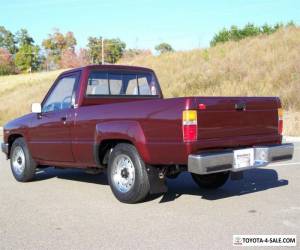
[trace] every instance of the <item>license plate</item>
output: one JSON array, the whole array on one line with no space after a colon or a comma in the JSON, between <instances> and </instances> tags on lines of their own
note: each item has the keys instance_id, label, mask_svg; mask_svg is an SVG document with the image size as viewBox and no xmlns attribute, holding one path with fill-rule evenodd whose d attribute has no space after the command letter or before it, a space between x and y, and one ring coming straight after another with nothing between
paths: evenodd
<instances>
[{"instance_id":1,"label":"license plate","mask_svg":"<svg viewBox=\"0 0 300 250\"><path fill-rule=\"evenodd\" d=\"M254 165L254 150L255 149L252 148L248 149L234 150L234 168L236 168L236 169L249 167Z\"/></svg>"}]
</instances>

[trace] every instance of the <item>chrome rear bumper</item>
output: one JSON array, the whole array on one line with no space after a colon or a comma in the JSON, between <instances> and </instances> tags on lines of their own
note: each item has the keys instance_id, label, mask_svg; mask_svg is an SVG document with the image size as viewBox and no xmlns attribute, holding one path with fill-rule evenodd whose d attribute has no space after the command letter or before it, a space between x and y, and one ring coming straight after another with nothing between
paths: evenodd
<instances>
[{"instance_id":1,"label":"chrome rear bumper","mask_svg":"<svg viewBox=\"0 0 300 250\"><path fill-rule=\"evenodd\" d=\"M287 160L292 159L294 150L294 145L290 143L286 144L266 146L261 146L253 147L254 155L254 164L248 167L238 168L235 167L234 150L226 150L219 152L210 152L197 154L193 154L189 155L188 160L188 171L193 173L200 174L209 174L218 172L231 171L235 172L242 171L248 169L265 166L270 163L276 161Z\"/></svg>"}]
</instances>

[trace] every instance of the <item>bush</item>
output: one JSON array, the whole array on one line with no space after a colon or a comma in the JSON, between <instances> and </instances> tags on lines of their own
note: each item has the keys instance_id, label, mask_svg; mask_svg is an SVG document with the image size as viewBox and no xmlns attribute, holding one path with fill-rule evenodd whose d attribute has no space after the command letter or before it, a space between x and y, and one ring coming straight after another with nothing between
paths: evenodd
<instances>
[{"instance_id":1,"label":"bush","mask_svg":"<svg viewBox=\"0 0 300 250\"><path fill-rule=\"evenodd\" d=\"M11 54L5 49L4 48L0 48L0 75L6 75L15 73L15 69Z\"/></svg>"},{"instance_id":2,"label":"bush","mask_svg":"<svg viewBox=\"0 0 300 250\"><path fill-rule=\"evenodd\" d=\"M170 44L166 43L161 43L155 47L155 49L158 53L159 51L159 54L162 54L170 52L174 52L174 50Z\"/></svg>"},{"instance_id":3,"label":"bush","mask_svg":"<svg viewBox=\"0 0 300 250\"><path fill-rule=\"evenodd\" d=\"M60 67L63 68L74 68L87 65L90 63L87 52L85 49L80 49L78 56L73 49L69 49L64 51L63 52L61 56Z\"/></svg>"},{"instance_id":4,"label":"bush","mask_svg":"<svg viewBox=\"0 0 300 250\"><path fill-rule=\"evenodd\" d=\"M32 45L28 44L24 44L24 45L20 47L18 52L16 53L15 60L15 64L18 69L23 72L29 72L37 70L39 66L40 61L39 56L39 47L37 46Z\"/></svg>"},{"instance_id":5,"label":"bush","mask_svg":"<svg viewBox=\"0 0 300 250\"><path fill-rule=\"evenodd\" d=\"M238 41L247 37L257 36L258 35L262 34L266 34L268 35L273 33L282 27L295 26L295 24L291 21L284 26L283 24L278 23L273 26L266 24L260 27L253 24L249 23L242 28L238 28L237 26L233 26L229 29L224 28L214 36L210 43L211 47L215 46L219 43L223 43L229 41Z\"/></svg>"}]
</instances>

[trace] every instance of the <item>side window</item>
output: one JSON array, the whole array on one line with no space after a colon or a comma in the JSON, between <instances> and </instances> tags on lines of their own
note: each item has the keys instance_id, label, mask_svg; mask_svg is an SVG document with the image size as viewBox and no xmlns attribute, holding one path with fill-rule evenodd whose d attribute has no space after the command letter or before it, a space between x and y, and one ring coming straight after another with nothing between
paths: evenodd
<instances>
[{"instance_id":1,"label":"side window","mask_svg":"<svg viewBox=\"0 0 300 250\"><path fill-rule=\"evenodd\" d=\"M61 110L71 108L72 104L74 92L74 89L76 81L76 75L72 76L67 76L60 79L46 100L43 105L42 112L48 112Z\"/></svg>"},{"instance_id":2,"label":"side window","mask_svg":"<svg viewBox=\"0 0 300 250\"><path fill-rule=\"evenodd\" d=\"M107 73L95 72L96 73L92 73L89 78L88 83L86 94L89 95L108 95L109 93L108 75Z\"/></svg>"}]
</instances>

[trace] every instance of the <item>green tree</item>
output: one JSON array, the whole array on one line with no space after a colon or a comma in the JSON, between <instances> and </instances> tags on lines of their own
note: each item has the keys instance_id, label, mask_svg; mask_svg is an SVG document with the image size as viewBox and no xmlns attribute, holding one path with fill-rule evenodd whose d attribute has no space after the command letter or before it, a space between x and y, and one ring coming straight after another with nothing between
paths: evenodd
<instances>
[{"instance_id":1,"label":"green tree","mask_svg":"<svg viewBox=\"0 0 300 250\"><path fill-rule=\"evenodd\" d=\"M288 22L286 26L291 27L295 27L296 26L295 22L291 20L291 21Z\"/></svg>"},{"instance_id":2,"label":"green tree","mask_svg":"<svg viewBox=\"0 0 300 250\"><path fill-rule=\"evenodd\" d=\"M22 29L16 33L16 40L19 46L18 52L16 53L15 60L15 64L17 68L21 71L33 71L38 69L42 61L41 57L39 55L39 47L34 45L34 41L32 37L31 37L26 29Z\"/></svg>"},{"instance_id":3,"label":"green tree","mask_svg":"<svg viewBox=\"0 0 300 250\"><path fill-rule=\"evenodd\" d=\"M90 59L93 64L100 64L101 62L102 44L102 38L93 37L89 37L88 40L87 49L88 47L88 55Z\"/></svg>"},{"instance_id":4,"label":"green tree","mask_svg":"<svg viewBox=\"0 0 300 250\"><path fill-rule=\"evenodd\" d=\"M9 53L14 54L17 52L17 49L15 37L9 30L6 30L4 26L0 26L0 48L5 48Z\"/></svg>"},{"instance_id":5,"label":"green tree","mask_svg":"<svg viewBox=\"0 0 300 250\"><path fill-rule=\"evenodd\" d=\"M265 34L270 34L274 32L273 29L273 27L267 24L264 24L261 28L261 32Z\"/></svg>"},{"instance_id":6,"label":"green tree","mask_svg":"<svg viewBox=\"0 0 300 250\"><path fill-rule=\"evenodd\" d=\"M240 40L244 38L252 36L256 36L260 34L261 34L261 30L260 27L253 25L255 24L248 23L248 24L243 27L245 28L243 28L238 31L241 35L238 40Z\"/></svg>"},{"instance_id":7,"label":"green tree","mask_svg":"<svg viewBox=\"0 0 300 250\"><path fill-rule=\"evenodd\" d=\"M15 57L15 64L19 70L24 71L33 71L38 69L40 63L39 52L39 47L37 46L32 45L28 44L23 44L19 49Z\"/></svg>"},{"instance_id":8,"label":"green tree","mask_svg":"<svg viewBox=\"0 0 300 250\"><path fill-rule=\"evenodd\" d=\"M218 43L223 43L230 40L231 39L231 35L230 31L224 28L217 34L215 34L211 42L210 43L211 46L215 46Z\"/></svg>"},{"instance_id":9,"label":"green tree","mask_svg":"<svg viewBox=\"0 0 300 250\"><path fill-rule=\"evenodd\" d=\"M119 39L118 38L116 39L106 39L105 38L104 43L105 61L109 63L116 63L122 56L125 50L126 46L126 44Z\"/></svg>"},{"instance_id":10,"label":"green tree","mask_svg":"<svg viewBox=\"0 0 300 250\"><path fill-rule=\"evenodd\" d=\"M104 58L105 62L110 63L115 63L121 58L124 53L126 46L126 44L122 41L120 39L116 38L117 39L104 39L103 43L104 45ZM102 39L100 36L99 38L95 37L89 37L87 46L88 48L88 54L92 63L101 64L102 62Z\"/></svg>"},{"instance_id":11,"label":"green tree","mask_svg":"<svg viewBox=\"0 0 300 250\"><path fill-rule=\"evenodd\" d=\"M16 42L18 43L19 47L21 47L25 45L33 45L34 43L34 41L32 37L31 37L26 29L22 29L16 33Z\"/></svg>"},{"instance_id":12,"label":"green tree","mask_svg":"<svg viewBox=\"0 0 300 250\"><path fill-rule=\"evenodd\" d=\"M163 54L169 52L173 52L174 50L170 44L166 43L161 43L155 47L156 52L157 51L161 54Z\"/></svg>"},{"instance_id":13,"label":"green tree","mask_svg":"<svg viewBox=\"0 0 300 250\"><path fill-rule=\"evenodd\" d=\"M57 28L53 33L54 34L49 34L47 39L43 40L42 45L45 49L47 52L47 61L52 62L57 65L61 64L60 63L62 53L66 50L70 50L74 51L77 43L76 39L74 36L73 32L67 32L65 35L61 33Z\"/></svg>"},{"instance_id":14,"label":"green tree","mask_svg":"<svg viewBox=\"0 0 300 250\"><path fill-rule=\"evenodd\" d=\"M236 41L237 41L243 38L242 32L239 30L237 26L233 25L233 27L232 25L229 32L230 34L230 39Z\"/></svg>"}]
</instances>

